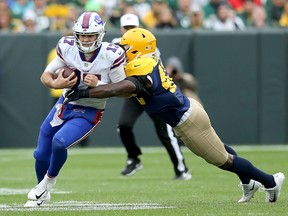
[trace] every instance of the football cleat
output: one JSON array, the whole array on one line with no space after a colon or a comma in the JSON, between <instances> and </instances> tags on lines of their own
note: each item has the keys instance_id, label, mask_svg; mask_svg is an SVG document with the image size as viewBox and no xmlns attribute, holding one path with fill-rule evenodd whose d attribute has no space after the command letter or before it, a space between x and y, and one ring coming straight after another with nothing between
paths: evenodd
<instances>
[{"instance_id":1,"label":"football cleat","mask_svg":"<svg viewBox=\"0 0 288 216\"><path fill-rule=\"evenodd\" d=\"M47 192L47 193L40 198L41 199L35 200L28 200L24 206L25 207L39 207L49 202L51 198L50 193L51 192Z\"/></svg>"},{"instance_id":2,"label":"football cleat","mask_svg":"<svg viewBox=\"0 0 288 216\"><path fill-rule=\"evenodd\" d=\"M134 175L136 171L141 170L143 167L141 163L140 159L136 158L137 159L129 158L128 157L127 163L125 167L121 172L122 175L126 176L130 176Z\"/></svg>"},{"instance_id":3,"label":"football cleat","mask_svg":"<svg viewBox=\"0 0 288 216\"><path fill-rule=\"evenodd\" d=\"M49 202L51 197L50 194L50 192L53 187L56 183L56 178L49 178L46 174L41 182L31 190L28 194L28 200L26 204L23 206L27 207L40 206L45 203Z\"/></svg>"},{"instance_id":4,"label":"football cleat","mask_svg":"<svg viewBox=\"0 0 288 216\"><path fill-rule=\"evenodd\" d=\"M172 179L177 180L188 180L192 179L192 175L188 172L182 171L184 172L182 172L178 175L177 175Z\"/></svg>"},{"instance_id":5,"label":"football cleat","mask_svg":"<svg viewBox=\"0 0 288 216\"><path fill-rule=\"evenodd\" d=\"M266 192L266 202L270 203L275 202L276 202L280 195L282 185L285 179L285 175L284 174L280 172L273 175L276 186L273 188L264 189Z\"/></svg>"},{"instance_id":6,"label":"football cleat","mask_svg":"<svg viewBox=\"0 0 288 216\"><path fill-rule=\"evenodd\" d=\"M237 201L239 202L237 203L240 203L249 202L253 197L256 191L261 187L262 187L262 184L259 182L251 179L249 183L250 184L244 184L240 183L241 188L242 186L243 195L241 199Z\"/></svg>"}]
</instances>

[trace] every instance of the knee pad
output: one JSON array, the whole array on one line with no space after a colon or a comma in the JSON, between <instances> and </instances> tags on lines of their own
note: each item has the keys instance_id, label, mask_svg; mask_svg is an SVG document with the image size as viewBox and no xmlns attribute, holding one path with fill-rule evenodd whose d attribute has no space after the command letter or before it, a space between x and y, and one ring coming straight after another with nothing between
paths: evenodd
<instances>
[{"instance_id":1,"label":"knee pad","mask_svg":"<svg viewBox=\"0 0 288 216\"><path fill-rule=\"evenodd\" d=\"M53 153L55 151L61 151L65 150L67 145L65 140L60 136L60 137L56 135L53 139L52 142L52 149Z\"/></svg>"},{"instance_id":2,"label":"knee pad","mask_svg":"<svg viewBox=\"0 0 288 216\"><path fill-rule=\"evenodd\" d=\"M46 152L40 151L37 149L36 149L33 154L33 155L35 159L35 160L40 161L46 161L50 160L51 152Z\"/></svg>"}]
</instances>

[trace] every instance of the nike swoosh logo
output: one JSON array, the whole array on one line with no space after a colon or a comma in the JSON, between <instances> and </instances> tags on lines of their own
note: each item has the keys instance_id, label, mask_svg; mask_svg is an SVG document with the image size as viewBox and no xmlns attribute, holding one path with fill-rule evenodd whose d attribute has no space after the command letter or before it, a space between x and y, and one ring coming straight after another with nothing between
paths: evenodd
<instances>
[{"instance_id":1,"label":"nike swoosh logo","mask_svg":"<svg viewBox=\"0 0 288 216\"><path fill-rule=\"evenodd\" d=\"M44 201L40 201L42 202L37 203L38 206L41 206Z\"/></svg>"},{"instance_id":2,"label":"nike swoosh logo","mask_svg":"<svg viewBox=\"0 0 288 216\"><path fill-rule=\"evenodd\" d=\"M255 184L255 180L252 187L250 190L250 191L254 190Z\"/></svg>"},{"instance_id":3,"label":"nike swoosh logo","mask_svg":"<svg viewBox=\"0 0 288 216\"><path fill-rule=\"evenodd\" d=\"M38 199L40 198L45 194L46 190L39 195L40 196L36 195L35 194L37 200Z\"/></svg>"},{"instance_id":4,"label":"nike swoosh logo","mask_svg":"<svg viewBox=\"0 0 288 216\"><path fill-rule=\"evenodd\" d=\"M141 65L139 64L135 65L133 66L135 67L139 67Z\"/></svg>"}]
</instances>

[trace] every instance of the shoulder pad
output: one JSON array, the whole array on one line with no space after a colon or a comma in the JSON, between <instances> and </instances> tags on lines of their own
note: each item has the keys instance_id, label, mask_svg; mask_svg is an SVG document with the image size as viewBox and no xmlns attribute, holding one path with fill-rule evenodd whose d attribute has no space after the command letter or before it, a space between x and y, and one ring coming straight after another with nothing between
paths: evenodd
<instances>
[{"instance_id":1,"label":"shoulder pad","mask_svg":"<svg viewBox=\"0 0 288 216\"><path fill-rule=\"evenodd\" d=\"M119 46L118 45L106 42L102 42L102 44L101 48L104 58L108 60L109 61L113 62L119 58L121 58L125 57L125 53L123 49Z\"/></svg>"},{"instance_id":2,"label":"shoulder pad","mask_svg":"<svg viewBox=\"0 0 288 216\"><path fill-rule=\"evenodd\" d=\"M146 75L152 72L154 67L157 65L157 61L155 59L151 58L138 58L140 59L135 59L128 63L125 68L126 75L127 77L132 76L141 76Z\"/></svg>"},{"instance_id":3,"label":"shoulder pad","mask_svg":"<svg viewBox=\"0 0 288 216\"><path fill-rule=\"evenodd\" d=\"M77 45L76 44L74 36L63 36L58 42L56 49L57 50L57 54L62 60L65 55L65 53L69 53L71 48L72 48Z\"/></svg>"}]
</instances>

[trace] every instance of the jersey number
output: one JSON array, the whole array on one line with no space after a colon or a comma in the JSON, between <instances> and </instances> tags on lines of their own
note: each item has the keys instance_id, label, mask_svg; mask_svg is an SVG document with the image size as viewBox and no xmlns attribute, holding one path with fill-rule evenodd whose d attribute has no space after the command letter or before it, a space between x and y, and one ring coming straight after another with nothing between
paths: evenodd
<instances>
[{"instance_id":1,"label":"jersey number","mask_svg":"<svg viewBox=\"0 0 288 216\"><path fill-rule=\"evenodd\" d=\"M174 93L176 90L176 86L174 82L173 82L171 77L169 77L163 65L164 64L159 64L159 67L158 67L161 80L163 88L170 91L172 93Z\"/></svg>"},{"instance_id":2,"label":"jersey number","mask_svg":"<svg viewBox=\"0 0 288 216\"><path fill-rule=\"evenodd\" d=\"M173 82L171 77L169 77L163 65L164 64L159 64L159 66L158 68L161 80L162 87L166 90L171 91L169 92L174 93L176 90L176 86L174 82ZM146 103L143 97L137 98L139 97L136 97L138 101L141 105L145 105Z\"/></svg>"}]
</instances>

